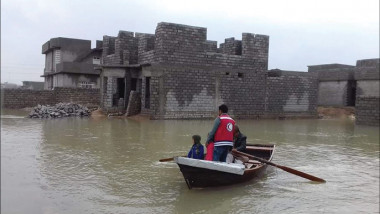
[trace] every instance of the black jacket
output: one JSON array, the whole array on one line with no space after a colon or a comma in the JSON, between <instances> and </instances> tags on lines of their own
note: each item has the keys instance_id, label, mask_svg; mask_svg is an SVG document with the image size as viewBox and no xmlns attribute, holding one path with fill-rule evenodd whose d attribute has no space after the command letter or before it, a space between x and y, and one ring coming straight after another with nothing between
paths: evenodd
<instances>
[{"instance_id":1,"label":"black jacket","mask_svg":"<svg viewBox=\"0 0 380 214\"><path fill-rule=\"evenodd\" d=\"M239 151L241 152L245 152L246 148L246 141L247 137L241 133L239 133L239 135L235 138L234 139L234 148Z\"/></svg>"}]
</instances>

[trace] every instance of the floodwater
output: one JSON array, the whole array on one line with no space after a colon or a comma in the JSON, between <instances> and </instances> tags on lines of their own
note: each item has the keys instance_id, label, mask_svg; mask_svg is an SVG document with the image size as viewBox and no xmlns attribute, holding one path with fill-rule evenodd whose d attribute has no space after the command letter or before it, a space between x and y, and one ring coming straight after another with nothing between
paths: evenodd
<instances>
[{"instance_id":1,"label":"floodwater","mask_svg":"<svg viewBox=\"0 0 380 214\"><path fill-rule=\"evenodd\" d=\"M191 145L191 135L200 133L203 142L207 133L212 127L213 120L156 121L110 118L96 118L32 119L23 118L27 113L18 111L3 110L1 118L1 213L123 213L379 213L379 127L355 126L352 120L237 120L242 132L247 135L249 143L266 143L277 144L273 162L326 179L328 183L318 184L269 166L265 177L240 184L226 187L197 189L188 189L177 165L171 162L161 163L159 159L186 154Z\"/></svg>"}]
</instances>

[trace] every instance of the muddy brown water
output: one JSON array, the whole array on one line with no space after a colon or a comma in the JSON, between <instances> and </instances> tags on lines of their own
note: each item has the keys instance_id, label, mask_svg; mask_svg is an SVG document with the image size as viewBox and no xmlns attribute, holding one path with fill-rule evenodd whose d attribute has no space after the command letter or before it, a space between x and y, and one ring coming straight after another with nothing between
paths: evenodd
<instances>
[{"instance_id":1,"label":"muddy brown water","mask_svg":"<svg viewBox=\"0 0 380 214\"><path fill-rule=\"evenodd\" d=\"M27 114L21 111L3 110L1 118L1 213L379 213L379 127L356 126L352 120L237 120L242 132L247 135L249 143L266 143L277 144L273 162L300 170L327 180L326 184L317 184L275 168L269 166L265 177L241 184L225 187L188 190L178 166L173 163L159 163L158 159L186 154L191 145L191 135L200 133L203 142L212 126L213 120L154 121L112 118L72 118L41 120L23 118Z\"/></svg>"}]
</instances>

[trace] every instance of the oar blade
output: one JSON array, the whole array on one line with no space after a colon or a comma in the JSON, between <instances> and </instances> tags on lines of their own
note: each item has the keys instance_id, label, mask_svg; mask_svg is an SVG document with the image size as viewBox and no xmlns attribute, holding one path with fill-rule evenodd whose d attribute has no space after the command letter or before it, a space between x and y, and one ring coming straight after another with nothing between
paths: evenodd
<instances>
[{"instance_id":1,"label":"oar blade","mask_svg":"<svg viewBox=\"0 0 380 214\"><path fill-rule=\"evenodd\" d=\"M325 180L314 176L297 170L284 166L277 165L278 168L280 168L285 171L299 176L307 179L312 181L324 183L326 182Z\"/></svg>"},{"instance_id":2,"label":"oar blade","mask_svg":"<svg viewBox=\"0 0 380 214\"><path fill-rule=\"evenodd\" d=\"M160 159L159 162L165 162L172 161L175 159L173 158L166 158L164 159Z\"/></svg>"},{"instance_id":3,"label":"oar blade","mask_svg":"<svg viewBox=\"0 0 380 214\"><path fill-rule=\"evenodd\" d=\"M276 167L280 168L285 171L304 178L308 179L312 181L324 183L326 182L325 180L308 174L288 167L279 165L261 158L245 153L234 150L231 152L234 154L242 155L259 161L273 166Z\"/></svg>"}]
</instances>

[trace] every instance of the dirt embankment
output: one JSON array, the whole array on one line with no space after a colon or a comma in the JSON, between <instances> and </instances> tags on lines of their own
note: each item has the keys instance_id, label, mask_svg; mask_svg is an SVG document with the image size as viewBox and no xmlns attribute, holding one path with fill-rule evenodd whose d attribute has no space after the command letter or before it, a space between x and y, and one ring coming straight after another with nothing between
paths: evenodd
<instances>
[{"instance_id":1,"label":"dirt embankment","mask_svg":"<svg viewBox=\"0 0 380 214\"><path fill-rule=\"evenodd\" d=\"M108 116L104 114L101 110L102 109L98 109L96 110L91 112L91 117L94 118L101 118L106 117Z\"/></svg>"},{"instance_id":2,"label":"dirt embankment","mask_svg":"<svg viewBox=\"0 0 380 214\"><path fill-rule=\"evenodd\" d=\"M320 118L344 118L355 119L355 108L353 107L318 107L317 111Z\"/></svg>"},{"instance_id":3,"label":"dirt embankment","mask_svg":"<svg viewBox=\"0 0 380 214\"><path fill-rule=\"evenodd\" d=\"M141 121L150 120L149 116L138 114L139 115L129 116L125 116L125 114L118 113L108 114L104 112L103 112L100 108L96 110L91 112L91 117L94 119L98 119L107 117L118 118L122 118L120 119L126 118L138 121Z\"/></svg>"}]
</instances>

